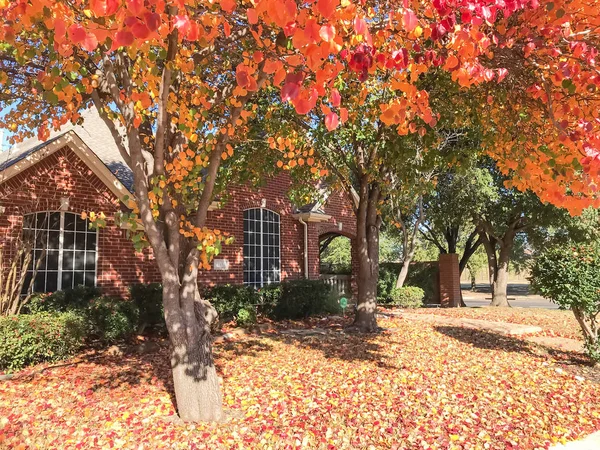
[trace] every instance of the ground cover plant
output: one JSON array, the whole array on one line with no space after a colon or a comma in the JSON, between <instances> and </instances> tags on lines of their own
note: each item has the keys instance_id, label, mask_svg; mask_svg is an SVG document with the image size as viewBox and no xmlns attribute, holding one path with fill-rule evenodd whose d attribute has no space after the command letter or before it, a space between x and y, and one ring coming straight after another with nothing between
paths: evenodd
<instances>
[{"instance_id":1,"label":"ground cover plant","mask_svg":"<svg viewBox=\"0 0 600 450\"><path fill-rule=\"evenodd\" d=\"M379 320L389 331L367 337L339 333L343 322L338 320L329 335L304 337L275 334L226 343L215 348L218 373L223 379L223 399L229 421L221 424L183 424L175 420L166 344L161 352L145 356L103 357L74 365L49 368L40 374L41 367L14 375L14 380L0 383L0 447L59 449L92 448L194 448L198 449L281 448L348 449L352 448L439 449L543 449L553 443L582 437L600 427L599 385L589 379L580 377L548 355L535 352L535 348L517 339L457 328L437 327L396 318ZM304 325L325 327L322 320L313 319Z\"/></svg>"}]
</instances>

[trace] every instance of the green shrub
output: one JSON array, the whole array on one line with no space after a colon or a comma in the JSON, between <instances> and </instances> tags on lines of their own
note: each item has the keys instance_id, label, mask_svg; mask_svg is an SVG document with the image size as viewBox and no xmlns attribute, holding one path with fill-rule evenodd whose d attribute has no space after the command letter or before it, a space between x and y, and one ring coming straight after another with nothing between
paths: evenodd
<instances>
[{"instance_id":1,"label":"green shrub","mask_svg":"<svg viewBox=\"0 0 600 450\"><path fill-rule=\"evenodd\" d=\"M438 278L439 266L437 261L431 262L416 262L411 264L405 285L418 287L422 289L424 293L423 299L424 303L439 303L439 289Z\"/></svg>"},{"instance_id":2,"label":"green shrub","mask_svg":"<svg viewBox=\"0 0 600 450\"><path fill-rule=\"evenodd\" d=\"M131 286L130 291L131 300L137 305L139 312L139 319L140 325L164 325L164 315L162 297L162 285L158 283L152 283L150 284L135 284Z\"/></svg>"},{"instance_id":3,"label":"green shrub","mask_svg":"<svg viewBox=\"0 0 600 450\"><path fill-rule=\"evenodd\" d=\"M134 334L137 328L139 317L139 311L137 306L134 302L111 297L99 297L90 301L88 306L84 311L85 316L88 323L90 334L104 342L109 343L124 339Z\"/></svg>"},{"instance_id":4,"label":"green shrub","mask_svg":"<svg viewBox=\"0 0 600 450\"><path fill-rule=\"evenodd\" d=\"M272 317L274 309L279 302L281 298L282 293L282 289L281 284L277 283L267 285L259 289L258 292L260 297L260 301L257 309L259 314L266 317Z\"/></svg>"},{"instance_id":5,"label":"green shrub","mask_svg":"<svg viewBox=\"0 0 600 450\"><path fill-rule=\"evenodd\" d=\"M548 249L535 258L531 268L530 277L532 291L549 299L566 309L571 309L580 324L584 336L586 349L589 356L596 361L600 361L600 340L597 317L600 312L600 250L599 246L579 245L577 246L563 246Z\"/></svg>"},{"instance_id":6,"label":"green shrub","mask_svg":"<svg viewBox=\"0 0 600 450\"><path fill-rule=\"evenodd\" d=\"M43 313L6 317L0 317L0 370L7 370L12 371L19 370L27 366L43 362L53 362L61 360L75 353L83 344L85 332L85 319L80 315L73 312L61 313L53 313L41 312Z\"/></svg>"},{"instance_id":7,"label":"green shrub","mask_svg":"<svg viewBox=\"0 0 600 450\"><path fill-rule=\"evenodd\" d=\"M416 262L411 264L409 270L405 285L420 287L424 292L423 299L425 303L439 303L438 270L438 264L435 262ZM378 292L377 297L378 303L383 304L392 303L391 293L395 286L397 278L401 268L401 263L385 263L380 265L380 271L378 281Z\"/></svg>"},{"instance_id":8,"label":"green shrub","mask_svg":"<svg viewBox=\"0 0 600 450\"><path fill-rule=\"evenodd\" d=\"M229 285L218 285L204 291L204 295L211 303L215 308L219 315L220 322L227 322L237 320L240 310L255 311L257 306L261 301L259 293L253 288L249 286L239 285Z\"/></svg>"},{"instance_id":9,"label":"green shrub","mask_svg":"<svg viewBox=\"0 0 600 450\"><path fill-rule=\"evenodd\" d=\"M46 312L64 312L86 308L91 299L99 297L102 294L98 288L92 287L79 286L75 288L59 291L49 294L38 294L33 296L25 306L25 312L31 313Z\"/></svg>"},{"instance_id":10,"label":"green shrub","mask_svg":"<svg viewBox=\"0 0 600 450\"><path fill-rule=\"evenodd\" d=\"M254 309L241 308L238 312L236 316L236 324L242 327L255 324L257 321L256 313Z\"/></svg>"},{"instance_id":11,"label":"green shrub","mask_svg":"<svg viewBox=\"0 0 600 450\"><path fill-rule=\"evenodd\" d=\"M279 300L273 310L272 315L276 320L289 319L299 319L314 315L325 313L336 313L340 312L340 307L330 286L321 280L297 280L281 283L281 295Z\"/></svg>"},{"instance_id":12,"label":"green shrub","mask_svg":"<svg viewBox=\"0 0 600 450\"><path fill-rule=\"evenodd\" d=\"M395 286L397 277L400 269L400 264L382 264L380 266L377 287L377 301L381 304L386 304L391 302L391 298L390 295Z\"/></svg>"},{"instance_id":13,"label":"green shrub","mask_svg":"<svg viewBox=\"0 0 600 450\"><path fill-rule=\"evenodd\" d=\"M423 306L424 291L421 288L412 286L405 286L401 288L395 288L391 291L390 296L391 300L394 305L399 306L403 308L419 308Z\"/></svg>"}]
</instances>

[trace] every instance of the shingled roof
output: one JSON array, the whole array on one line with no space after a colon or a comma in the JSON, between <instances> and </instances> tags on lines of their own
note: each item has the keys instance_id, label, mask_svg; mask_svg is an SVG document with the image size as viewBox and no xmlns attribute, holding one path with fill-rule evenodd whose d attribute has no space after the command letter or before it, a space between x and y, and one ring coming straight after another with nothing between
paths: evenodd
<instances>
[{"instance_id":1,"label":"shingled roof","mask_svg":"<svg viewBox=\"0 0 600 450\"><path fill-rule=\"evenodd\" d=\"M52 132L48 140L44 141L34 138L22 142L0 153L0 172L12 166L64 136L71 131L75 133L112 173L128 190L132 192L133 176L131 169L127 166L118 149L108 127L100 117L95 109L89 109L82 113L84 120L82 125L67 124L58 131Z\"/></svg>"}]
</instances>

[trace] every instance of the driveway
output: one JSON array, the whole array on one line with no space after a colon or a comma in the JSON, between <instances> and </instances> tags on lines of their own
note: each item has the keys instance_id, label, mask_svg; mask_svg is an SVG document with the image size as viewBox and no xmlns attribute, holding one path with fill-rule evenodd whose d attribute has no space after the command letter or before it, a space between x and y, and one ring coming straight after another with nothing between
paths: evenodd
<instances>
[{"instance_id":1,"label":"driveway","mask_svg":"<svg viewBox=\"0 0 600 450\"><path fill-rule=\"evenodd\" d=\"M529 284L509 284L508 289L509 304L514 307L531 308L558 309L558 305L538 295L529 293ZM462 284L463 299L467 306L472 307L478 307L489 306L491 299L491 291L489 285L478 284L475 291L470 290L470 285Z\"/></svg>"}]
</instances>

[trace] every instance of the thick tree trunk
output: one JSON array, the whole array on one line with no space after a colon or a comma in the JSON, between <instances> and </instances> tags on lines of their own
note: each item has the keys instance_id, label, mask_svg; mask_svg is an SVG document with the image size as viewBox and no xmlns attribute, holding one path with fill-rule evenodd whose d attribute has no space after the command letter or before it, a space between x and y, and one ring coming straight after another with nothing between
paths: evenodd
<instances>
[{"instance_id":1,"label":"thick tree trunk","mask_svg":"<svg viewBox=\"0 0 600 450\"><path fill-rule=\"evenodd\" d=\"M191 422L206 421L219 421L223 419L222 402L219 381L212 355L212 347L211 336L205 334L199 338L198 342L185 342L173 347L171 355L171 362L174 382L175 394L179 416L182 420Z\"/></svg>"},{"instance_id":2,"label":"thick tree trunk","mask_svg":"<svg viewBox=\"0 0 600 450\"><path fill-rule=\"evenodd\" d=\"M508 302L507 294L508 276L508 267L498 267L495 273L495 278L492 284L492 300L490 306L506 307L510 306Z\"/></svg>"},{"instance_id":3,"label":"thick tree trunk","mask_svg":"<svg viewBox=\"0 0 600 450\"><path fill-rule=\"evenodd\" d=\"M223 419L222 400L219 382L212 354L212 338L210 334L210 326L213 319L213 314L208 303L203 301L200 297L196 281L197 270L191 270L186 273L181 288L177 279L163 282L163 301L166 319L171 345L171 363L178 414L182 420L191 422L208 421L219 421Z\"/></svg>"},{"instance_id":4,"label":"thick tree trunk","mask_svg":"<svg viewBox=\"0 0 600 450\"><path fill-rule=\"evenodd\" d=\"M376 312L377 308L377 284L379 273L379 230L381 221L377 209L380 193L378 187L368 183L365 175L361 183L361 188L359 194L359 202L357 214L357 243L358 275L357 279L358 289L357 309L355 317L354 325L364 332L373 332L377 330Z\"/></svg>"},{"instance_id":5,"label":"thick tree trunk","mask_svg":"<svg viewBox=\"0 0 600 450\"><path fill-rule=\"evenodd\" d=\"M377 276L372 276L370 273L365 276L360 274L364 271L361 270L360 257L359 260L359 274L357 282L358 284L358 299L357 310L354 323L362 332L374 332L377 328L376 314L377 306ZM369 264L367 264L366 270L370 272Z\"/></svg>"},{"instance_id":6,"label":"thick tree trunk","mask_svg":"<svg viewBox=\"0 0 600 450\"><path fill-rule=\"evenodd\" d=\"M497 238L489 235L482 229L479 230L481 240L486 251L488 262L490 286L492 293L492 300L490 306L505 307L510 307L507 296L508 276L508 272L510 256L514 243L515 231L513 227L509 227L503 236Z\"/></svg>"}]
</instances>

